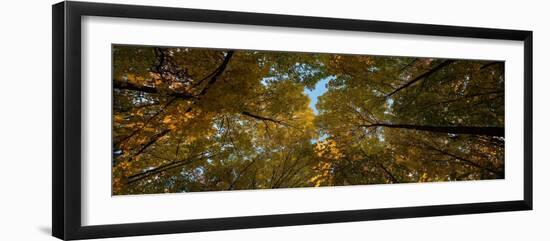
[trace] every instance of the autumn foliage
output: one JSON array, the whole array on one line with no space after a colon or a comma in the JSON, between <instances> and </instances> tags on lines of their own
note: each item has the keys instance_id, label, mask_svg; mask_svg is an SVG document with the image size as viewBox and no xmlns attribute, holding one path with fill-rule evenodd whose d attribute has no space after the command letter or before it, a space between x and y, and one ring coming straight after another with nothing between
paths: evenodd
<instances>
[{"instance_id":1,"label":"autumn foliage","mask_svg":"<svg viewBox=\"0 0 550 241\"><path fill-rule=\"evenodd\" d=\"M113 137L112 182L114 195L155 193L332 186L368 184L497 179L504 177L504 62L401 57L189 48L168 48L116 45L113 49ZM310 104L312 90L321 93L314 108Z\"/></svg>"}]
</instances>

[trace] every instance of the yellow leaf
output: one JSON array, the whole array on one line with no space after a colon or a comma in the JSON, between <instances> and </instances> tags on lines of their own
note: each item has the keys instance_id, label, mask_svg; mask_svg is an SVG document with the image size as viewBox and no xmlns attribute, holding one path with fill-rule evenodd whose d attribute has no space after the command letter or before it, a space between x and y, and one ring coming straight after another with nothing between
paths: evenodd
<instances>
[{"instance_id":1,"label":"yellow leaf","mask_svg":"<svg viewBox=\"0 0 550 241\"><path fill-rule=\"evenodd\" d=\"M172 122L172 116L168 115L169 116L165 116L163 120L163 123L168 124Z\"/></svg>"}]
</instances>

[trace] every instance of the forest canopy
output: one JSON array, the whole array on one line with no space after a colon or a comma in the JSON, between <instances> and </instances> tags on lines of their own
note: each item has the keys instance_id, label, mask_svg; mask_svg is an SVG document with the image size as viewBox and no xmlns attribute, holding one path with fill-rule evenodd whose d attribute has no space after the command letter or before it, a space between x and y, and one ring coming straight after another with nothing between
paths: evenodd
<instances>
[{"instance_id":1,"label":"forest canopy","mask_svg":"<svg viewBox=\"0 0 550 241\"><path fill-rule=\"evenodd\" d=\"M331 186L497 179L504 179L504 61L495 61L291 52L113 45L112 195Z\"/></svg>"}]
</instances>

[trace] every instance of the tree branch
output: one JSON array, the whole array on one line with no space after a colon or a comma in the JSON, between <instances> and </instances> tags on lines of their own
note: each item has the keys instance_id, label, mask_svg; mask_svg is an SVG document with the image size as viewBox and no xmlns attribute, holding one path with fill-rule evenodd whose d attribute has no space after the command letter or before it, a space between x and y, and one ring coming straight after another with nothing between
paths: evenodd
<instances>
[{"instance_id":1,"label":"tree branch","mask_svg":"<svg viewBox=\"0 0 550 241\"><path fill-rule=\"evenodd\" d=\"M234 53L234 52L235 51L231 50L229 51L228 51L222 63L215 72L215 73L210 79L207 83L207 84L198 95L199 98L205 95L210 87L215 83L224 71L226 68L228 64Z\"/></svg>"},{"instance_id":2,"label":"tree branch","mask_svg":"<svg viewBox=\"0 0 550 241\"><path fill-rule=\"evenodd\" d=\"M143 85L139 85L132 83L113 80L113 87L117 89L122 89L127 90L138 91L153 94L159 94L159 90L155 87L147 86ZM169 96L175 97L186 100L195 98L196 97L188 93L183 93L170 91L166 94Z\"/></svg>"},{"instance_id":3,"label":"tree branch","mask_svg":"<svg viewBox=\"0 0 550 241\"><path fill-rule=\"evenodd\" d=\"M414 58L413 60L401 68L400 71L401 72L412 66L414 63L418 61L418 58Z\"/></svg>"},{"instance_id":4,"label":"tree branch","mask_svg":"<svg viewBox=\"0 0 550 241\"><path fill-rule=\"evenodd\" d=\"M504 65L504 62L502 61L494 61L496 62L491 62L482 66L481 68L480 66L480 70L482 70L489 67L494 65L498 65L500 64Z\"/></svg>"},{"instance_id":5,"label":"tree branch","mask_svg":"<svg viewBox=\"0 0 550 241\"><path fill-rule=\"evenodd\" d=\"M128 159L128 163L129 162L133 160L138 156L144 152L145 150L156 142L161 138L168 134L170 131L170 129L165 129L159 133L154 135L149 141L138 150L138 152Z\"/></svg>"},{"instance_id":6,"label":"tree branch","mask_svg":"<svg viewBox=\"0 0 550 241\"><path fill-rule=\"evenodd\" d=\"M411 80L402 86L398 88L386 95L386 98L388 98L400 91L421 80L428 77L446 66L451 64L456 61L452 60L446 60L440 64L432 69L422 74Z\"/></svg>"},{"instance_id":7,"label":"tree branch","mask_svg":"<svg viewBox=\"0 0 550 241\"><path fill-rule=\"evenodd\" d=\"M382 127L402 129L407 129L423 131L435 132L439 133L460 134L480 135L485 136L493 136L504 137L504 127L483 127L461 126L438 126L420 125L400 124L374 123L376 124L360 125L360 126L365 128L378 127Z\"/></svg>"},{"instance_id":8,"label":"tree branch","mask_svg":"<svg viewBox=\"0 0 550 241\"><path fill-rule=\"evenodd\" d=\"M245 166L239 173L237 177L233 180L228 188L228 190L233 190L236 184L244 173L256 162L256 159L252 159L252 161Z\"/></svg>"},{"instance_id":9,"label":"tree branch","mask_svg":"<svg viewBox=\"0 0 550 241\"><path fill-rule=\"evenodd\" d=\"M155 174L169 170L175 168L182 166L187 165L198 160L200 160L212 157L216 155L204 156L202 155L206 154L204 152L192 157L188 159L176 161L171 162L146 171L129 176L128 175L129 182L128 180L127 184L130 184L138 181L148 177Z\"/></svg>"},{"instance_id":10,"label":"tree branch","mask_svg":"<svg viewBox=\"0 0 550 241\"><path fill-rule=\"evenodd\" d=\"M385 167L383 166L385 165L379 164L379 166L390 178L393 184L394 183L400 183L392 173Z\"/></svg>"},{"instance_id":11,"label":"tree branch","mask_svg":"<svg viewBox=\"0 0 550 241\"><path fill-rule=\"evenodd\" d=\"M154 119L166 110L167 107L173 103L176 99L177 98L172 98L160 108L161 109L154 114L154 115L147 119L141 127L135 130L129 135L127 136L112 145L118 148L121 144L122 143L128 140L132 137L138 133L145 127Z\"/></svg>"},{"instance_id":12,"label":"tree branch","mask_svg":"<svg viewBox=\"0 0 550 241\"><path fill-rule=\"evenodd\" d=\"M244 111L240 113L246 116L254 118L259 120L272 122L280 125L289 126L288 124L280 120L278 120L268 117L261 116L254 114L251 113L247 111Z\"/></svg>"},{"instance_id":13,"label":"tree branch","mask_svg":"<svg viewBox=\"0 0 550 241\"><path fill-rule=\"evenodd\" d=\"M225 56L224 60L216 70L208 76L212 76L208 82L206 87L196 96L188 93L168 92L167 95L187 100L187 99L191 99L202 96L207 92L209 87L216 82L226 68L230 60L233 55L234 51L228 51L227 55ZM113 80L113 87L117 89L121 89L137 91L154 94L158 94L159 90L155 87L142 85L138 85L133 83L125 82L121 81ZM157 66L157 71L161 71L159 66Z\"/></svg>"},{"instance_id":14,"label":"tree branch","mask_svg":"<svg viewBox=\"0 0 550 241\"><path fill-rule=\"evenodd\" d=\"M474 162L461 157L443 150L436 148L432 146L428 145L428 148L440 153L451 157L461 161L471 166L484 170L493 174L496 175L501 178L504 177L504 173L492 169L484 166L482 166Z\"/></svg>"}]
</instances>

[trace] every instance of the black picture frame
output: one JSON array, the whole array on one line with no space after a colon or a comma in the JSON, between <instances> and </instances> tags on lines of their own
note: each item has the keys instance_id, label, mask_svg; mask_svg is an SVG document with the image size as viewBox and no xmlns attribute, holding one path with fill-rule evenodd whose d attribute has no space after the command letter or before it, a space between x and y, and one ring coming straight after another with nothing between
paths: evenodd
<instances>
[{"instance_id":1,"label":"black picture frame","mask_svg":"<svg viewBox=\"0 0 550 241\"><path fill-rule=\"evenodd\" d=\"M53 124L52 128L53 134L53 163L52 228L53 236L63 239L81 239L221 230L315 224L358 221L451 215L526 210L532 210L532 74L533 58L532 31L527 31L451 26L314 17L236 12L159 7L80 2L61 2L52 6L53 14ZM523 200L516 200L493 202L394 208L273 215L156 222L141 222L136 219L136 223L92 226L82 226L81 221L81 87L81 16L93 16L221 23L267 26L294 27L318 29L361 31L384 33L423 35L523 41L524 45L524 190Z\"/></svg>"}]
</instances>

